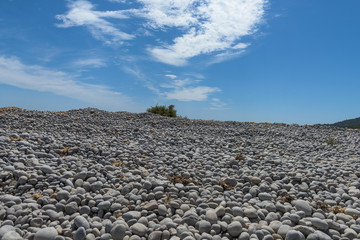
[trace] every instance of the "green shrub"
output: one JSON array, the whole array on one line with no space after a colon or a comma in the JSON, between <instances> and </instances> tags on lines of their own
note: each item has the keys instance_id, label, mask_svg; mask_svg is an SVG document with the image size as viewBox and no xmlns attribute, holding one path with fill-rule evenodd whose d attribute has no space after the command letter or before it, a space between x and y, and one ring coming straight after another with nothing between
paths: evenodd
<instances>
[{"instance_id":1,"label":"green shrub","mask_svg":"<svg viewBox=\"0 0 360 240\"><path fill-rule=\"evenodd\" d=\"M335 145L336 143L335 139L331 137L329 137L326 141L327 144L330 145Z\"/></svg>"},{"instance_id":2,"label":"green shrub","mask_svg":"<svg viewBox=\"0 0 360 240\"><path fill-rule=\"evenodd\" d=\"M165 105L161 106L156 105L155 107L148 108L147 111L148 112L161 115L163 116L172 117L177 117L176 112L177 111L173 108L176 106L172 105L166 106Z\"/></svg>"}]
</instances>

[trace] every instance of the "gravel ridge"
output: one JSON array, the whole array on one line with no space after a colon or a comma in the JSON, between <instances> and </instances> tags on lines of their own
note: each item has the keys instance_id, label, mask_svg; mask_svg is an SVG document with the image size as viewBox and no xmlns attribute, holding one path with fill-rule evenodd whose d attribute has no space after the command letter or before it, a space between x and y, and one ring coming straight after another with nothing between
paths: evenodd
<instances>
[{"instance_id":1,"label":"gravel ridge","mask_svg":"<svg viewBox=\"0 0 360 240\"><path fill-rule=\"evenodd\" d=\"M50 240L75 239L79 240L106 239L287 239L360 239L360 131L321 125L301 125L198 120L179 118L169 118L149 113L108 112L92 108L73 110L64 112L32 111L13 107L0 109L0 240L21 239Z\"/></svg>"}]
</instances>

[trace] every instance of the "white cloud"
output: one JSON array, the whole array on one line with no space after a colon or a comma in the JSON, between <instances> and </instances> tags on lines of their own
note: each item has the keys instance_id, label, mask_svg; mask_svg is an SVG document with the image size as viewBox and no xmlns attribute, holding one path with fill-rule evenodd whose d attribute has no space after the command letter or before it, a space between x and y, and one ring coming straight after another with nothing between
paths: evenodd
<instances>
[{"instance_id":1,"label":"white cloud","mask_svg":"<svg viewBox=\"0 0 360 240\"><path fill-rule=\"evenodd\" d=\"M107 0L110 2L120 3L124 3L127 1L125 0Z\"/></svg>"},{"instance_id":2,"label":"white cloud","mask_svg":"<svg viewBox=\"0 0 360 240\"><path fill-rule=\"evenodd\" d=\"M208 99L208 95L212 93L220 91L220 89L212 87L200 86L196 86L198 87L191 87L177 88L175 89L171 92L165 92L164 95L165 95L167 99L171 100L188 101L204 101Z\"/></svg>"},{"instance_id":3,"label":"white cloud","mask_svg":"<svg viewBox=\"0 0 360 240\"><path fill-rule=\"evenodd\" d=\"M244 43L240 43L236 44L236 45L231 48L233 49L243 49L247 48L250 44Z\"/></svg>"},{"instance_id":4,"label":"white cloud","mask_svg":"<svg viewBox=\"0 0 360 240\"><path fill-rule=\"evenodd\" d=\"M235 46L244 48L246 44L242 43L236 43L243 37L249 35L255 32L257 25L261 22L267 0L241 0L237 1L231 0L222 0L196 1L199 5L194 5L194 1L184 1L182 8L176 8L175 16L182 15L189 20L181 23L182 24L168 23L164 22L164 18L170 11L170 4L163 4L156 0L146 0L154 5L160 4L161 8L155 8L161 12L156 15L151 15L150 20L161 26L175 26L188 27L186 33L174 39L171 45L150 48L149 52L153 55L155 59L161 62L177 66L185 65L189 58L202 54L207 54L219 51L230 49ZM189 13L192 17L188 17Z\"/></svg>"},{"instance_id":5,"label":"white cloud","mask_svg":"<svg viewBox=\"0 0 360 240\"><path fill-rule=\"evenodd\" d=\"M140 3L140 8L134 8L134 1L116 0L107 0L120 3L130 8L116 11L98 11L94 10L95 6L86 0L76 0L69 3L69 11L65 14L55 16L63 23L57 25L63 27L86 26L95 38L101 40L110 45L123 43L123 41L132 40L136 37L134 34L126 33L107 20L107 18L122 20L129 18L139 18L146 19L142 27L134 31L137 35L141 34L148 37L155 37L149 30L158 30L167 31L171 28L178 30L179 34L172 39L171 42L165 43L161 46L153 46L146 48L155 60L168 64L178 66L186 65L188 60L193 57L204 54L217 54L221 53L229 55L234 55L233 51L243 50L250 44L241 42L243 37L253 34L257 29L263 18L265 8L268 0L173 0L169 1L159 0L136 0L135 2ZM158 39L162 42L167 41L166 39Z\"/></svg>"},{"instance_id":6,"label":"white cloud","mask_svg":"<svg viewBox=\"0 0 360 240\"><path fill-rule=\"evenodd\" d=\"M220 89L216 87L200 86L193 86L202 80L193 79L189 78L181 79L173 79L169 82L160 84L152 79L146 74L143 73L136 67L123 66L122 69L126 72L136 77L140 81L142 85L150 90L157 95L161 97L165 98L169 100L188 101L204 101L208 100L209 95L216 92L220 92ZM192 75L196 75L203 78L203 75L191 74ZM171 74L169 75L174 76L179 77L175 75ZM168 77L169 73L164 76Z\"/></svg>"},{"instance_id":7,"label":"white cloud","mask_svg":"<svg viewBox=\"0 0 360 240\"><path fill-rule=\"evenodd\" d=\"M124 32L113 26L109 21L105 20L105 18L111 18L124 19L128 18L126 11L97 11L93 10L94 6L89 2L85 0L79 0L71 3L69 5L70 10L66 14L56 15L56 18L63 22L56 26L65 28L77 26L86 26L94 37L95 38L104 42L109 45L116 44L121 44L125 40L129 40L134 38L134 36L130 34Z\"/></svg>"},{"instance_id":8,"label":"white cloud","mask_svg":"<svg viewBox=\"0 0 360 240\"><path fill-rule=\"evenodd\" d=\"M194 7L197 1L191 0L173 0L169 1L159 0L138 0L142 5L143 3L143 8L136 11L136 14L149 20L148 25L154 28L177 27L187 27L190 25L195 24L198 20L196 17L196 12L194 12Z\"/></svg>"},{"instance_id":9,"label":"white cloud","mask_svg":"<svg viewBox=\"0 0 360 240\"><path fill-rule=\"evenodd\" d=\"M73 66L81 68L86 67L98 68L106 66L106 63L104 59L96 58L91 58L87 59L79 59L73 62L72 64Z\"/></svg>"},{"instance_id":10,"label":"white cloud","mask_svg":"<svg viewBox=\"0 0 360 240\"><path fill-rule=\"evenodd\" d=\"M235 51L227 50L229 51L222 52L213 56L213 58L206 64L209 65L210 65L226 61L234 58L239 56L240 55L245 53L245 50L241 50Z\"/></svg>"},{"instance_id":11,"label":"white cloud","mask_svg":"<svg viewBox=\"0 0 360 240\"><path fill-rule=\"evenodd\" d=\"M68 74L63 72L50 70L41 66L31 65L25 65L16 58L13 57L9 58L0 56L0 83L22 88L44 92L48 92L59 95L79 100L90 104L108 109L111 108L120 110L129 110L133 104L131 98L128 97L119 92L112 91L107 86L101 85L81 83Z\"/></svg>"},{"instance_id":12,"label":"white cloud","mask_svg":"<svg viewBox=\"0 0 360 240\"><path fill-rule=\"evenodd\" d=\"M172 79L176 79L178 77L176 75L170 74L166 74L165 76Z\"/></svg>"}]
</instances>

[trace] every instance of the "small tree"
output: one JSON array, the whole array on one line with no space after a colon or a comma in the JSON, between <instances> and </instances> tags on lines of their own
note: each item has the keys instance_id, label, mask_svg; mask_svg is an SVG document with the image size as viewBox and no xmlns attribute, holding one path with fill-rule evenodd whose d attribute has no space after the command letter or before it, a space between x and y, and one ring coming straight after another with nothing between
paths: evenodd
<instances>
[{"instance_id":1,"label":"small tree","mask_svg":"<svg viewBox=\"0 0 360 240\"><path fill-rule=\"evenodd\" d=\"M176 112L177 111L173 108L176 106L172 105L169 105L168 107L164 105L160 106L156 105L155 107L151 107L147 109L147 113L148 112L161 115L163 116L172 117L177 117Z\"/></svg>"}]
</instances>

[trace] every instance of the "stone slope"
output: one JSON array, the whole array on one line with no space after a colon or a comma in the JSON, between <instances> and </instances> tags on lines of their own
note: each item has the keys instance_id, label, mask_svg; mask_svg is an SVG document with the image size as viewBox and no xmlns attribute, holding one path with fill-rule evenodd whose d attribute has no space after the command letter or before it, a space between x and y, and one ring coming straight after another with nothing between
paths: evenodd
<instances>
[{"instance_id":1,"label":"stone slope","mask_svg":"<svg viewBox=\"0 0 360 240\"><path fill-rule=\"evenodd\" d=\"M108 112L90 108L63 112L49 112L31 111L14 108L1 108L0 116L0 239L205 239L354 239L360 237L360 181L360 131L316 125L304 126L281 124L227 122L167 118L148 113Z\"/></svg>"}]
</instances>

